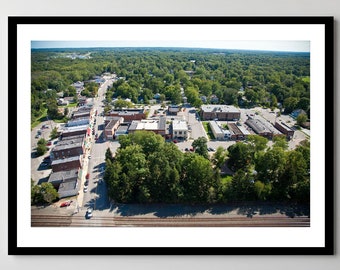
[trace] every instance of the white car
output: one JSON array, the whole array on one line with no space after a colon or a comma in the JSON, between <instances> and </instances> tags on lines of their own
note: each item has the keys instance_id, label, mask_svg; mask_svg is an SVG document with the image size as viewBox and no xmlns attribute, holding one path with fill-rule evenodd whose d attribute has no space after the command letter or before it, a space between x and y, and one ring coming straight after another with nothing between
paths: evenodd
<instances>
[{"instance_id":1,"label":"white car","mask_svg":"<svg viewBox=\"0 0 340 270\"><path fill-rule=\"evenodd\" d=\"M93 215L93 207L92 209L91 207L87 209L86 214L87 218L91 218Z\"/></svg>"},{"instance_id":2,"label":"white car","mask_svg":"<svg viewBox=\"0 0 340 270\"><path fill-rule=\"evenodd\" d=\"M84 186L84 192L85 194L88 190L88 186Z\"/></svg>"}]
</instances>

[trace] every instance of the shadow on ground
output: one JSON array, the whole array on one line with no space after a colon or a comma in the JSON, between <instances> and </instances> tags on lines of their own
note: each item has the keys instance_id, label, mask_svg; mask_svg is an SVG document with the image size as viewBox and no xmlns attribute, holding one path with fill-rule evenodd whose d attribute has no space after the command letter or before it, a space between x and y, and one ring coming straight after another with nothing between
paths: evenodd
<instances>
[{"instance_id":1,"label":"shadow on ground","mask_svg":"<svg viewBox=\"0 0 340 270\"><path fill-rule=\"evenodd\" d=\"M154 215L154 216L162 218L170 217L189 216L195 216L206 213L212 215L225 215L234 212L239 215L246 216L250 218L256 215L260 215L281 214L289 217L304 216L310 216L310 209L309 205L303 205L279 203L247 203L242 202L242 203L211 205L200 205L166 204L116 204L112 205L110 210L113 211L122 216Z\"/></svg>"}]
</instances>

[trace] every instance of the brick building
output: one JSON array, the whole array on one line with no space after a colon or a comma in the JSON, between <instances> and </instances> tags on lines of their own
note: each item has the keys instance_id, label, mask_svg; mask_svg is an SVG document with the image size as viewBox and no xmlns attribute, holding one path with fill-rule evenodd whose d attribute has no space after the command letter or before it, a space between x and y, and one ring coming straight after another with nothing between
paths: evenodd
<instances>
[{"instance_id":1,"label":"brick building","mask_svg":"<svg viewBox=\"0 0 340 270\"><path fill-rule=\"evenodd\" d=\"M202 105L200 115L201 113L201 119L204 120L211 120L230 121L236 121L240 119L241 113L239 109L231 105Z\"/></svg>"}]
</instances>

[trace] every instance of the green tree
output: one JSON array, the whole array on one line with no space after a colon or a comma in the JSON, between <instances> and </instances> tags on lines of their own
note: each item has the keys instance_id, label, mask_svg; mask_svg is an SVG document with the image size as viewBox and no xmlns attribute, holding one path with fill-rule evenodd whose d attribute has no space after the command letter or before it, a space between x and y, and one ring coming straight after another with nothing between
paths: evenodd
<instances>
[{"instance_id":1,"label":"green tree","mask_svg":"<svg viewBox=\"0 0 340 270\"><path fill-rule=\"evenodd\" d=\"M249 135L247 138L247 140L252 148L254 153L265 150L267 146L268 141L269 140L264 137L259 135Z\"/></svg>"},{"instance_id":2,"label":"green tree","mask_svg":"<svg viewBox=\"0 0 340 270\"><path fill-rule=\"evenodd\" d=\"M59 135L57 127L54 127L51 132L50 134L50 138L51 140L55 139L59 137Z\"/></svg>"},{"instance_id":3,"label":"green tree","mask_svg":"<svg viewBox=\"0 0 340 270\"><path fill-rule=\"evenodd\" d=\"M207 143L207 139L204 137L199 137L199 138L193 141L192 146L194 148L195 152L196 153L202 156L207 159L209 158Z\"/></svg>"},{"instance_id":4,"label":"green tree","mask_svg":"<svg viewBox=\"0 0 340 270\"><path fill-rule=\"evenodd\" d=\"M297 108L298 100L298 98L294 97L289 97L285 99L283 104L284 108L284 112L287 114L291 113L293 111Z\"/></svg>"},{"instance_id":5,"label":"green tree","mask_svg":"<svg viewBox=\"0 0 340 270\"><path fill-rule=\"evenodd\" d=\"M110 160L112 163L114 160L114 159L111 149L108 147L105 153L105 160Z\"/></svg>"},{"instance_id":6,"label":"green tree","mask_svg":"<svg viewBox=\"0 0 340 270\"><path fill-rule=\"evenodd\" d=\"M43 155L48 151L47 144L46 140L43 138L42 138L37 142L37 146L36 151L38 155L39 156Z\"/></svg>"},{"instance_id":7,"label":"green tree","mask_svg":"<svg viewBox=\"0 0 340 270\"><path fill-rule=\"evenodd\" d=\"M213 170L209 161L203 157L199 155L195 154L185 155L183 163L183 183L184 201L192 203L213 202L215 199L216 179L214 176Z\"/></svg>"},{"instance_id":8,"label":"green tree","mask_svg":"<svg viewBox=\"0 0 340 270\"><path fill-rule=\"evenodd\" d=\"M307 115L303 113L301 113L297 116L296 120L298 125L300 125L300 126L304 124L307 120Z\"/></svg>"},{"instance_id":9,"label":"green tree","mask_svg":"<svg viewBox=\"0 0 340 270\"><path fill-rule=\"evenodd\" d=\"M254 184L254 176L250 171L246 170L240 169L233 175L232 182L232 186L233 198L234 200L249 201L254 200L256 195L255 193Z\"/></svg>"},{"instance_id":10,"label":"green tree","mask_svg":"<svg viewBox=\"0 0 340 270\"><path fill-rule=\"evenodd\" d=\"M31 181L31 204L47 203L49 204L53 202L59 198L59 194L58 193L51 183L45 182L47 183L43 183L40 185L34 185L33 181Z\"/></svg>"},{"instance_id":11,"label":"green tree","mask_svg":"<svg viewBox=\"0 0 340 270\"><path fill-rule=\"evenodd\" d=\"M216 151L213 155L212 160L211 160L214 166L217 168L221 169L221 168L225 163L227 159L228 155L227 149L226 151L222 146L219 146L216 150Z\"/></svg>"},{"instance_id":12,"label":"green tree","mask_svg":"<svg viewBox=\"0 0 340 270\"><path fill-rule=\"evenodd\" d=\"M252 148L248 145L241 142L238 142L228 147L228 154L229 158L228 159L228 166L234 171L241 170L239 169L245 170L249 168L253 163L253 152Z\"/></svg>"},{"instance_id":13,"label":"green tree","mask_svg":"<svg viewBox=\"0 0 340 270\"><path fill-rule=\"evenodd\" d=\"M283 173L285 169L286 163L286 155L283 148L279 147L275 147L264 152L258 153L255 163L255 169L257 172L257 179L266 184L277 182Z\"/></svg>"},{"instance_id":14,"label":"green tree","mask_svg":"<svg viewBox=\"0 0 340 270\"><path fill-rule=\"evenodd\" d=\"M280 147L285 150L289 149L288 148L288 143L286 137L286 136L282 135L284 136L275 136L273 139L274 144L273 147Z\"/></svg>"}]
</instances>

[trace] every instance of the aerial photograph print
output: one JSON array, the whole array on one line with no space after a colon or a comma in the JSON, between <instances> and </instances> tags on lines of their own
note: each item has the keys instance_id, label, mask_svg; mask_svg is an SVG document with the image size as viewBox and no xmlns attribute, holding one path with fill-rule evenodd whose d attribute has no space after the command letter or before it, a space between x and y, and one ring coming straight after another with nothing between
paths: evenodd
<instances>
[{"instance_id":1,"label":"aerial photograph print","mask_svg":"<svg viewBox=\"0 0 340 270\"><path fill-rule=\"evenodd\" d=\"M230 41L212 40L152 40L144 43L137 40L92 40L85 41L71 40L32 40L30 50L31 94L30 114L31 136L31 221L31 227L310 227L310 76L310 40L234 40Z\"/></svg>"}]
</instances>

